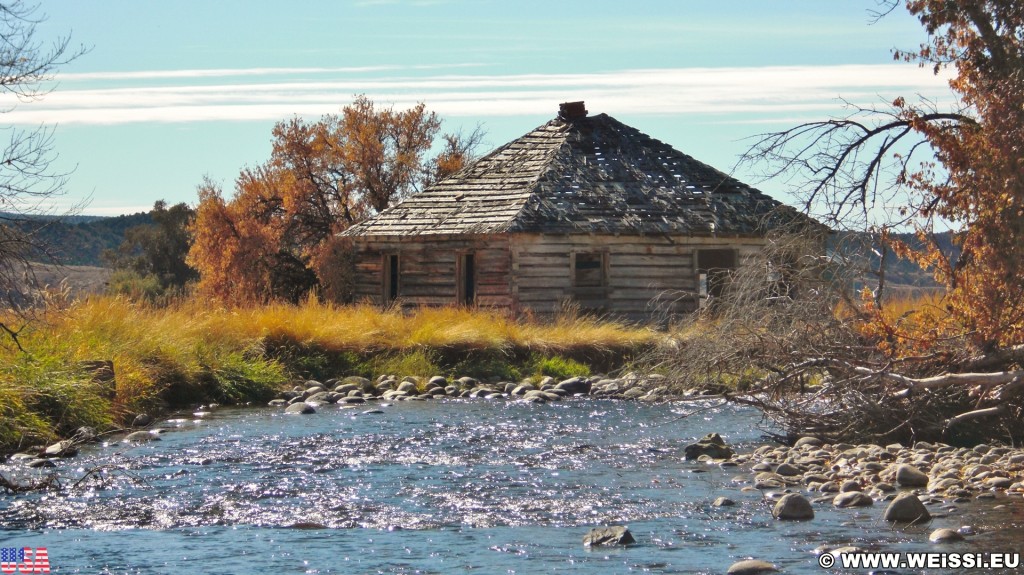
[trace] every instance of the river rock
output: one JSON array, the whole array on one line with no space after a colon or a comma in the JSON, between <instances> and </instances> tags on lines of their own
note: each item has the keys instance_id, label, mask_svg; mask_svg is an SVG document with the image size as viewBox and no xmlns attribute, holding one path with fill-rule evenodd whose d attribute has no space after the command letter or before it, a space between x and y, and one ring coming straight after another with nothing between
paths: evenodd
<instances>
[{"instance_id":1,"label":"river rock","mask_svg":"<svg viewBox=\"0 0 1024 575\"><path fill-rule=\"evenodd\" d=\"M800 494L796 493L789 493L780 498L773 509L772 514L776 519L783 520L808 520L814 518L814 512L810 502L807 498Z\"/></svg>"},{"instance_id":2,"label":"river rock","mask_svg":"<svg viewBox=\"0 0 1024 575\"><path fill-rule=\"evenodd\" d=\"M730 459L734 454L733 450L729 448L724 440L718 433L710 433L702 438L696 443L688 445L684 448L684 459L689 460L697 459L702 455L708 455L715 459Z\"/></svg>"},{"instance_id":3,"label":"river rock","mask_svg":"<svg viewBox=\"0 0 1024 575\"><path fill-rule=\"evenodd\" d=\"M793 445L794 448L801 448L805 447L809 448L814 447L820 447L824 445L824 442L820 439L815 437L809 436L805 436L798 439Z\"/></svg>"},{"instance_id":4,"label":"river rock","mask_svg":"<svg viewBox=\"0 0 1024 575\"><path fill-rule=\"evenodd\" d=\"M1013 480L1007 477L991 477L984 480L985 487L992 488L1005 489L1009 487L1014 484Z\"/></svg>"},{"instance_id":5,"label":"river rock","mask_svg":"<svg viewBox=\"0 0 1024 575\"><path fill-rule=\"evenodd\" d=\"M153 422L153 418L149 415L145 413L140 413L133 419L132 426L135 427L147 427Z\"/></svg>"},{"instance_id":6,"label":"river rock","mask_svg":"<svg viewBox=\"0 0 1024 575\"><path fill-rule=\"evenodd\" d=\"M32 459L27 462L26 465L31 468L53 468L57 466L54 463L48 459L40 458L35 458L37 459Z\"/></svg>"},{"instance_id":7,"label":"river rock","mask_svg":"<svg viewBox=\"0 0 1024 575\"><path fill-rule=\"evenodd\" d=\"M838 494L832 501L833 505L840 508L861 507L869 506L873 505L873 499L865 493L858 491L849 491Z\"/></svg>"},{"instance_id":8,"label":"river rock","mask_svg":"<svg viewBox=\"0 0 1024 575\"><path fill-rule=\"evenodd\" d=\"M885 511L883 517L887 521L898 523L923 523L931 520L931 515L921 501L916 495L909 493L903 493L895 498L890 504Z\"/></svg>"},{"instance_id":9,"label":"river rock","mask_svg":"<svg viewBox=\"0 0 1024 575\"><path fill-rule=\"evenodd\" d=\"M96 440L97 434L95 428L88 426L83 426L76 429L71 438L80 443L83 442L88 442Z\"/></svg>"},{"instance_id":10,"label":"river rock","mask_svg":"<svg viewBox=\"0 0 1024 575\"><path fill-rule=\"evenodd\" d=\"M859 481L852 479L843 482L840 486L839 491L841 492L862 491L862 487Z\"/></svg>"},{"instance_id":11,"label":"river rock","mask_svg":"<svg viewBox=\"0 0 1024 575\"><path fill-rule=\"evenodd\" d=\"M156 435L147 431L138 431L131 433L124 437L123 441L128 442L141 442L158 441L161 439Z\"/></svg>"},{"instance_id":12,"label":"river rock","mask_svg":"<svg viewBox=\"0 0 1024 575\"><path fill-rule=\"evenodd\" d=\"M63 440L49 446L45 449L44 454L47 457L72 457L78 453L76 446L72 440Z\"/></svg>"},{"instance_id":13,"label":"river rock","mask_svg":"<svg viewBox=\"0 0 1024 575\"><path fill-rule=\"evenodd\" d=\"M570 394L583 393L589 393L591 387L589 382L586 378L574 377L560 382L554 387L557 389L561 389Z\"/></svg>"},{"instance_id":14,"label":"river rock","mask_svg":"<svg viewBox=\"0 0 1024 575\"><path fill-rule=\"evenodd\" d=\"M398 392L403 392L408 395L417 395L418 391L416 383L409 381L402 381L395 390Z\"/></svg>"},{"instance_id":15,"label":"river rock","mask_svg":"<svg viewBox=\"0 0 1024 575\"><path fill-rule=\"evenodd\" d=\"M907 487L923 487L928 485L929 481L929 476L912 465L908 464L901 464L897 467L895 477L896 481L900 486Z\"/></svg>"},{"instance_id":16,"label":"river rock","mask_svg":"<svg viewBox=\"0 0 1024 575\"><path fill-rule=\"evenodd\" d=\"M791 477L801 475L802 471L794 465L785 462L780 464L776 467L775 472L782 476Z\"/></svg>"},{"instance_id":17,"label":"river rock","mask_svg":"<svg viewBox=\"0 0 1024 575\"><path fill-rule=\"evenodd\" d=\"M933 543L945 543L961 541L965 539L963 535L957 531L946 528L940 528L932 532L929 537L929 541Z\"/></svg>"},{"instance_id":18,"label":"river rock","mask_svg":"<svg viewBox=\"0 0 1024 575\"><path fill-rule=\"evenodd\" d=\"M313 394L305 400L309 402L314 402L319 404L328 403L335 403L337 400L337 396L333 395L332 396L332 392L321 391Z\"/></svg>"},{"instance_id":19,"label":"river rock","mask_svg":"<svg viewBox=\"0 0 1024 575\"><path fill-rule=\"evenodd\" d=\"M609 527L600 527L591 529L583 538L583 545L589 547L619 545L628 545L636 542L628 528L621 526L611 526Z\"/></svg>"},{"instance_id":20,"label":"river rock","mask_svg":"<svg viewBox=\"0 0 1024 575\"><path fill-rule=\"evenodd\" d=\"M290 404L285 410L285 414L311 414L316 413L316 409L312 406L303 402Z\"/></svg>"},{"instance_id":21,"label":"river rock","mask_svg":"<svg viewBox=\"0 0 1024 575\"><path fill-rule=\"evenodd\" d=\"M778 570L773 564L759 560L749 559L734 563L727 569L727 575L755 575L772 572L777 572Z\"/></svg>"}]
</instances>

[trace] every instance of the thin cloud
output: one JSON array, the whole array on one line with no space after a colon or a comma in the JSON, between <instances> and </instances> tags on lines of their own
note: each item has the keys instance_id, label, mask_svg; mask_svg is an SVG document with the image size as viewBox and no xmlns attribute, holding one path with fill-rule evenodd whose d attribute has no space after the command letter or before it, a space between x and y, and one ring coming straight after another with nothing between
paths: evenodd
<instances>
[{"instance_id":1,"label":"thin cloud","mask_svg":"<svg viewBox=\"0 0 1024 575\"><path fill-rule=\"evenodd\" d=\"M464 68L482 66L476 62L442 66L424 65L409 66L387 65L352 67L283 67L202 69L137 71L109 72L64 73L59 77L62 82L72 82L106 80L121 81L159 79L204 79L255 76L333 74L383 72L412 69L417 70L426 70L442 68Z\"/></svg>"},{"instance_id":2,"label":"thin cloud","mask_svg":"<svg viewBox=\"0 0 1024 575\"><path fill-rule=\"evenodd\" d=\"M186 122L279 120L294 115L313 116L337 112L359 92L375 101L405 107L421 101L444 116L550 115L558 102L585 99L592 110L620 114L718 114L745 113L762 116L750 122L764 121L764 117L836 110L838 98L867 107L900 95L924 94L940 101L948 91L947 79L909 65L890 65L643 69L585 74L464 75L347 77L355 73L393 71L387 67L357 68L269 68L226 70L194 70L79 74L75 80L135 80L143 83L112 88L60 89L41 101L23 105L0 98L0 105L10 110L1 117L7 123L36 125L44 123L71 124L178 123ZM144 84L149 79L226 79L245 77L260 78L264 81L166 86ZM342 77L317 81L280 79L289 75L324 73Z\"/></svg>"}]
</instances>

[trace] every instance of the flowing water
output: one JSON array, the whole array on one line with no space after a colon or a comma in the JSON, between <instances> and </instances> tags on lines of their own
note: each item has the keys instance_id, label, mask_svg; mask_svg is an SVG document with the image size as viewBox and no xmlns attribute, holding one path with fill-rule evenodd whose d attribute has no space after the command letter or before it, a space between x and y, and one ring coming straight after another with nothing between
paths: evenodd
<instances>
[{"instance_id":1,"label":"flowing water","mask_svg":"<svg viewBox=\"0 0 1024 575\"><path fill-rule=\"evenodd\" d=\"M812 550L820 546L852 545L884 551L935 551L926 539L931 529L971 524L981 533L956 546L955 551L1019 551L1024 537L1024 500L1019 495L932 511L939 516L929 526L895 530L880 520L883 507L837 510L825 503L815 504L816 519L804 522L775 522L761 492L740 491L752 475L747 470L682 461L682 447L709 432L719 432L740 452L762 444L759 414L748 409L690 404L651 405L638 402L575 400L543 405L486 400L400 403L351 409L326 404L314 415L290 416L268 408L226 409L189 414L164 422L162 440L140 445L113 443L88 447L78 456L58 463L64 491L0 497L0 547L47 548L52 572L133 574L244 573L723 573L733 562L753 556L773 562L788 573L823 573ZM607 524L628 525L638 545L587 550L581 540L590 527ZM24 478L37 471L12 462L0 466L5 477ZM712 507L711 502L723 494L738 502L734 507Z\"/></svg>"}]
</instances>

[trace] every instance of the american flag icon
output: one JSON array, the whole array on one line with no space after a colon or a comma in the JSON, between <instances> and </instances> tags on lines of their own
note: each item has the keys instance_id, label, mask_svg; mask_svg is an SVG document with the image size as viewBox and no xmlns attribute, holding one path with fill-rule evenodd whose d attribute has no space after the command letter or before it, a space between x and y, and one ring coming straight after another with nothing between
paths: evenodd
<instances>
[{"instance_id":1,"label":"american flag icon","mask_svg":"<svg viewBox=\"0 0 1024 575\"><path fill-rule=\"evenodd\" d=\"M33 549L29 547L16 548L12 547L2 547L0 551L0 571L5 575L10 575L16 573L24 574L43 573L50 573L50 567L47 548L43 547Z\"/></svg>"}]
</instances>

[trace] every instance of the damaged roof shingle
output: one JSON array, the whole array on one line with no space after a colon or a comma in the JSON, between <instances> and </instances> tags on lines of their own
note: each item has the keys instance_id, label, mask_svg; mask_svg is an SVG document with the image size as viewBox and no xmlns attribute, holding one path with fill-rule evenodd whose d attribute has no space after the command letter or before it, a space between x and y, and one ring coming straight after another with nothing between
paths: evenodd
<instances>
[{"instance_id":1,"label":"damaged roof shingle","mask_svg":"<svg viewBox=\"0 0 1024 575\"><path fill-rule=\"evenodd\" d=\"M763 193L605 114L567 119L558 118L501 147L448 178L344 232L346 236L535 232L549 233L688 234L756 234L762 222L780 203Z\"/></svg>"}]
</instances>

